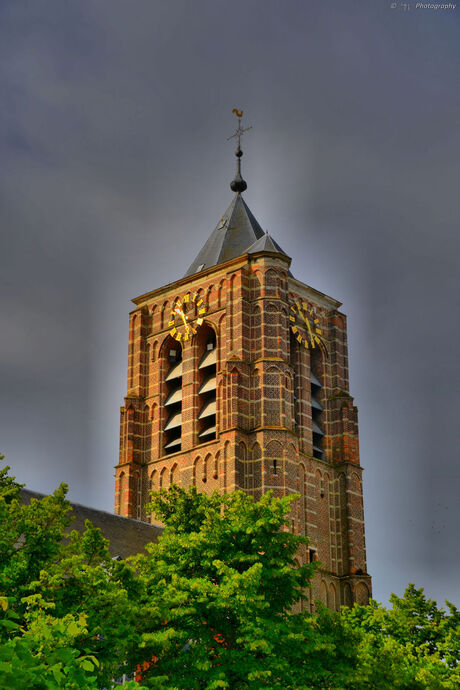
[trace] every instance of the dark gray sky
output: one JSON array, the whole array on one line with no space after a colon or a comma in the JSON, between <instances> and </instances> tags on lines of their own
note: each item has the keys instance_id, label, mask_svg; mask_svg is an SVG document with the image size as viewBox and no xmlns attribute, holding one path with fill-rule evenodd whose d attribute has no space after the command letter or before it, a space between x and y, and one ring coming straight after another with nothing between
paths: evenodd
<instances>
[{"instance_id":1,"label":"dark gray sky","mask_svg":"<svg viewBox=\"0 0 460 690\"><path fill-rule=\"evenodd\" d=\"M45 1L5 0L0 4L1 316L1 449L18 478L35 491L52 491L61 480L71 484L70 499L107 510L113 509L113 466L117 462L119 410L125 392L129 299L182 276L233 197L228 185L234 174L233 144L225 140L236 128L232 108L241 107L253 129L244 141L243 172L249 186L244 198L258 220L293 258L292 269L297 278L340 300L349 319L351 391L359 408L369 570L373 576L375 598L384 601L413 581L439 602L447 598L459 604L460 433L458 348L460 175L459 10L430 10L381 0L274 1L156 0Z\"/></svg>"}]
</instances>

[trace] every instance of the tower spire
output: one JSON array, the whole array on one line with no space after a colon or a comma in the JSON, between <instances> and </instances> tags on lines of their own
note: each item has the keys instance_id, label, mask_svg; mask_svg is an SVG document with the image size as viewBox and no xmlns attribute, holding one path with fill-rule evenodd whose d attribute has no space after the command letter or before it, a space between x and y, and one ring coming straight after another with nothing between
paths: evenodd
<instances>
[{"instance_id":1,"label":"tower spire","mask_svg":"<svg viewBox=\"0 0 460 690\"><path fill-rule=\"evenodd\" d=\"M243 110L239 111L238 109L234 108L232 112L235 114L238 119L238 127L233 135L227 138L227 140L237 137L238 146L235 152L237 159L236 173L234 178L230 184L231 189L238 194L246 190L248 185L241 175L241 158L243 154L241 147L241 136L247 131L253 127L241 128L241 119L243 115Z\"/></svg>"}]
</instances>

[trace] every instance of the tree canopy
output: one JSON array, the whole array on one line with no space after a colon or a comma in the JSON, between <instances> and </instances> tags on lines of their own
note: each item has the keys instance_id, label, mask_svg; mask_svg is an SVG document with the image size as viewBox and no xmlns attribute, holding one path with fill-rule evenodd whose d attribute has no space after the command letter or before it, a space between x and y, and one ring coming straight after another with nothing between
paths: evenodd
<instances>
[{"instance_id":1,"label":"tree canopy","mask_svg":"<svg viewBox=\"0 0 460 690\"><path fill-rule=\"evenodd\" d=\"M299 612L297 606L318 564L298 565L296 555L305 538L289 532L287 518L294 497L276 498L267 493L258 503L241 492L209 496L173 487L168 491L152 494L151 510L166 527L158 542L149 545L146 552L122 562L112 560L102 533L88 522L83 534L69 530L71 509L64 484L51 495L24 505L20 499L20 487L5 469L0 472L0 688L110 688L123 673L137 676L123 687L176 689L253 688L459 688L460 614L452 604L444 611L411 584L402 598L392 595L390 609L373 602L334 613L318 603L316 613Z\"/></svg>"},{"instance_id":2,"label":"tree canopy","mask_svg":"<svg viewBox=\"0 0 460 690\"><path fill-rule=\"evenodd\" d=\"M313 618L293 613L292 609L313 575L314 565L297 566L295 557L304 538L287 531L287 516L294 497L275 499L268 493L257 502L240 491L224 496L214 494L210 498L193 490L186 492L174 487L167 492L154 495L151 509L167 526L159 543L150 545L148 556L140 555L134 563L147 589L146 611L151 611L148 631L143 633L141 644L156 661L151 673L161 675L178 687L201 688L261 688L324 687L325 682L339 681L352 651L338 626L320 632Z\"/></svg>"}]
</instances>

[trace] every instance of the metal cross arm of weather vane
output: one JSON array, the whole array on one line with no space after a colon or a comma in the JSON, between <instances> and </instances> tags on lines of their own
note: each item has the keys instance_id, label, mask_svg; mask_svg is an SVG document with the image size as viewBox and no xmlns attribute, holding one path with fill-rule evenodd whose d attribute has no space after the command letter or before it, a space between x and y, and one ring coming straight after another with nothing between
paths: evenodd
<instances>
[{"instance_id":1,"label":"metal cross arm of weather vane","mask_svg":"<svg viewBox=\"0 0 460 690\"><path fill-rule=\"evenodd\" d=\"M243 115L243 110L239 111L236 107L232 112L237 116L238 120L238 127L233 135L227 138L227 141L233 138L238 137L238 147L240 147L240 140L242 135L249 130L252 129L252 125L246 128L241 128L241 119Z\"/></svg>"}]
</instances>

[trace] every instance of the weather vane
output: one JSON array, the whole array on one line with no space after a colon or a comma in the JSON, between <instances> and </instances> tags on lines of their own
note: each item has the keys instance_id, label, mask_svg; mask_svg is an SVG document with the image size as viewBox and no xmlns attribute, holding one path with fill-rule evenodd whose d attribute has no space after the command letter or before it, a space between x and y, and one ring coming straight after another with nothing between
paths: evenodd
<instances>
[{"instance_id":1,"label":"weather vane","mask_svg":"<svg viewBox=\"0 0 460 690\"><path fill-rule=\"evenodd\" d=\"M241 128L241 119L243 115L243 111L235 108L231 111L238 117L238 127L234 134L227 138L227 141L233 138L238 137L238 148L240 148L240 144L241 136L246 132L252 128L252 126L245 128Z\"/></svg>"},{"instance_id":2,"label":"weather vane","mask_svg":"<svg viewBox=\"0 0 460 690\"><path fill-rule=\"evenodd\" d=\"M235 178L230 185L231 189L237 193L241 193L247 189L247 184L241 175L241 158L243 154L241 147L241 136L250 129L253 127L241 128L241 119L244 111L234 108L232 112L238 117L238 127L233 135L227 138L227 141L236 137L238 141L238 146L235 155L237 158L237 166Z\"/></svg>"}]
</instances>

